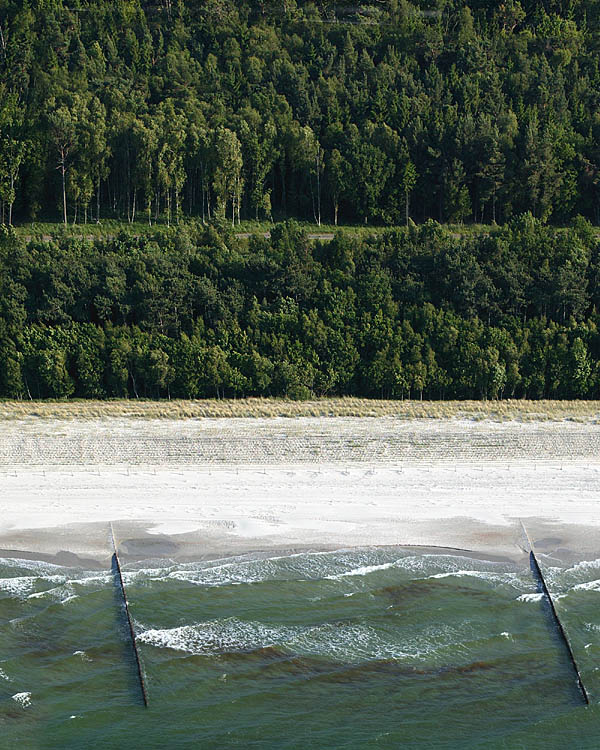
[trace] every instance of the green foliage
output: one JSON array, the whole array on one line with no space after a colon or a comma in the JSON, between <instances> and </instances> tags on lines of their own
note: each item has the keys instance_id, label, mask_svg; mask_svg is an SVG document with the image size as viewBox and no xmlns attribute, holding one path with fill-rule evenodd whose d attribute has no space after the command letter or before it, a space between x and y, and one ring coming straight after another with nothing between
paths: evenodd
<instances>
[{"instance_id":1,"label":"green foliage","mask_svg":"<svg viewBox=\"0 0 600 750\"><path fill-rule=\"evenodd\" d=\"M373 3L208 1L143 3L138 0L82 0L69 4L52 0L3 0L0 16L0 224L43 218L66 224L110 219L172 223L184 215L232 221L294 217L303 220L392 224L426 220L504 223L525 209L541 220L564 224L578 214L600 224L600 120L596 111L600 85L597 57L600 5L589 0L545 4L511 0L499 4L450 1L427 5L409 0Z\"/></svg>"},{"instance_id":2,"label":"green foliage","mask_svg":"<svg viewBox=\"0 0 600 750\"><path fill-rule=\"evenodd\" d=\"M600 387L600 250L592 224L600 224L600 76L597 57L600 5L579 0L542 6L531 2L423 4L406 1L370 4L216 0L142 3L137 0L82 0L70 5L54 0L1 0L0 57L0 396L22 398L211 396L345 394L403 397L593 397ZM330 244L308 242L303 221L338 223L340 215L347 224L407 225L405 229L336 236ZM232 227L249 220L273 225L271 239L235 240ZM9 225L39 217L65 224L57 240L47 244L45 224L21 228L20 241ZM493 229L482 235L472 226L455 235L435 222L488 223ZM572 229L552 230L549 221Z\"/></svg>"},{"instance_id":3,"label":"green foliage","mask_svg":"<svg viewBox=\"0 0 600 750\"><path fill-rule=\"evenodd\" d=\"M571 229L554 230L527 213L489 234L460 237L434 222L360 237L338 232L330 243L310 243L302 226L292 221L274 226L270 240L255 236L249 243L210 228L187 226L146 235L84 241L67 235L53 243L19 240L10 229L0 234L0 398L206 397L283 396L296 400L316 395L354 395L401 398L597 398L600 394L600 345L597 280L600 276L600 245L589 223L579 217Z\"/></svg>"}]
</instances>

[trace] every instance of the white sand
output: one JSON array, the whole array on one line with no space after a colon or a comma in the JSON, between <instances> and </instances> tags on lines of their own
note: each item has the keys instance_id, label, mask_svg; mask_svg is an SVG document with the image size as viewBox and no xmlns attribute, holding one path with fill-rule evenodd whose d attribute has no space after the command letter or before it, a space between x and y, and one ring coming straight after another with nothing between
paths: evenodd
<instances>
[{"instance_id":1,"label":"white sand","mask_svg":"<svg viewBox=\"0 0 600 750\"><path fill-rule=\"evenodd\" d=\"M99 470L86 467L70 472L63 469L19 471L1 476L3 492L1 531L13 528L40 528L71 523L87 523L114 520L145 520L155 533L177 534L205 528L218 528L234 536L281 536L296 530L365 537L372 526L406 520L431 520L464 517L484 523L505 524L517 517L546 517L568 522L600 524L600 462L550 464L490 464L432 465L397 467L353 465L308 468L303 466L201 469L127 470L104 467ZM388 539L394 531L378 529Z\"/></svg>"},{"instance_id":2,"label":"white sand","mask_svg":"<svg viewBox=\"0 0 600 750\"><path fill-rule=\"evenodd\" d=\"M472 549L518 545L518 519L542 519L548 524L573 524L600 529L600 455L596 448L600 427L565 423L522 424L468 423L451 421L396 423L388 419L344 420L260 420L252 429L251 420L167 423L136 421L98 424L66 423L2 427L0 438L0 536L26 529L38 529L77 524L138 521L154 535L184 535L197 531L232 548L311 545L408 544L467 546ZM166 463L156 454L141 467L136 460L140 435L148 446L154 438L169 456ZM273 452L273 445L285 440L291 434L285 464ZM109 439L119 463L107 464L101 449ZM19 464L19 439L29 452L35 436L38 461L29 453ZM305 447L319 445L320 438L327 447L327 463ZM373 444L383 445L377 461L365 461ZM221 436L231 454L228 462L223 462ZM480 445L481 461L474 457L470 447ZM236 451L237 434L244 439Z\"/></svg>"}]
</instances>

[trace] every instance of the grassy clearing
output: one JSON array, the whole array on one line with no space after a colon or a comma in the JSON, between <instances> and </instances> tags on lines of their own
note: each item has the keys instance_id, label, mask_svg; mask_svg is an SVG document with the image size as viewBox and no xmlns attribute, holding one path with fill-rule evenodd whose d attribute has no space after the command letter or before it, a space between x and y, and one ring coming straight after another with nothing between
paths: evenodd
<instances>
[{"instance_id":1,"label":"grassy clearing","mask_svg":"<svg viewBox=\"0 0 600 750\"><path fill-rule=\"evenodd\" d=\"M146 221L136 221L132 223L111 219L105 219L99 224L94 222L86 224L66 225L61 223L41 222L31 222L14 227L16 234L27 239L46 240L64 237L74 237L90 239L105 237L113 237L121 233L130 236L141 236L169 230L167 224L162 220L150 226ZM333 234L339 230L360 236L379 234L394 229L402 229L404 226L382 226L359 224L342 224L338 226L324 223L320 226L314 223L299 221L300 226L309 234ZM246 220L231 230L236 234L264 234L270 232L274 225L266 221L256 221ZM453 233L463 236L468 236L486 233L499 228L488 225L453 225L449 224L445 227ZM182 220L181 225L198 221ZM171 223L171 229L177 226Z\"/></svg>"},{"instance_id":2,"label":"grassy clearing","mask_svg":"<svg viewBox=\"0 0 600 750\"><path fill-rule=\"evenodd\" d=\"M139 221L131 223L114 220L104 220L99 224L94 223L71 225L66 226L61 223L33 222L14 227L16 234L27 239L44 240L66 237L74 237L90 239L106 237L113 237L123 233L128 236L142 236L175 229L177 225L171 224L169 228L165 222L153 223L151 227L147 222ZM362 225L342 225L338 226L327 224L318 225L308 222L298 222L303 229L309 234L333 234L339 230L362 236L367 235L381 233L394 227ZM265 234L270 232L275 224L269 222L251 221L242 221L240 225L231 228L234 234ZM193 222L183 220L179 226L185 226Z\"/></svg>"},{"instance_id":3,"label":"grassy clearing","mask_svg":"<svg viewBox=\"0 0 600 750\"><path fill-rule=\"evenodd\" d=\"M103 219L100 224L94 223L70 225L48 222L32 222L13 227L16 234L27 239L44 240L66 237L74 237L92 239L106 237L113 237L121 233L130 236L141 236L174 229L178 226L172 222L169 228L163 218L150 226L145 219L131 223L113 219ZM405 225L393 226L384 226L359 224L341 224L337 226L325 223L319 225L305 221L296 222L310 235L335 234L338 230L360 237L378 234L397 229L404 229ZM497 232L501 227L497 225L471 224L444 224L445 229L457 236L468 237ZM267 234L275 225L267 221L245 220L231 230L236 234ZM181 219L180 225L197 224L201 219ZM600 229L596 228L596 232L600 237Z\"/></svg>"},{"instance_id":4,"label":"grassy clearing","mask_svg":"<svg viewBox=\"0 0 600 750\"><path fill-rule=\"evenodd\" d=\"M108 236L113 237L123 232L129 236L140 236L146 234L151 234L163 228L163 225L155 225L149 226L147 222L137 222L131 223L114 220L104 220L99 224L94 223L71 225L65 225L61 223L39 222L28 223L14 227L16 235L27 239L44 240L66 237L73 237L94 239Z\"/></svg>"},{"instance_id":5,"label":"grassy clearing","mask_svg":"<svg viewBox=\"0 0 600 750\"><path fill-rule=\"evenodd\" d=\"M298 402L281 399L206 400L190 401L183 400L161 401L129 400L99 401L85 400L61 401L10 401L0 402L0 421L33 418L70 420L77 419L118 418L122 417L148 419L227 418L320 417L393 417L404 420L461 418L475 420L490 419L496 421L516 420L521 421L571 421L600 423L600 401L536 401L514 400L491 401L394 401L361 399L347 397Z\"/></svg>"}]
</instances>

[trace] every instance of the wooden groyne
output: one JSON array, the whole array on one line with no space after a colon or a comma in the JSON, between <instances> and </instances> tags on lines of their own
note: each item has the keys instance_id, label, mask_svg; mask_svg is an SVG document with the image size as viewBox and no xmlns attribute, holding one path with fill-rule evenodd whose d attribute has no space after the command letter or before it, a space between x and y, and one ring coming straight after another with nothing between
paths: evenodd
<instances>
[{"instance_id":1,"label":"wooden groyne","mask_svg":"<svg viewBox=\"0 0 600 750\"><path fill-rule=\"evenodd\" d=\"M110 528L113 550L113 563L116 570L128 625L132 648L136 664L141 694L145 708L148 707L148 697L136 637L124 583L112 523L110 523Z\"/></svg>"},{"instance_id":2,"label":"wooden groyne","mask_svg":"<svg viewBox=\"0 0 600 750\"><path fill-rule=\"evenodd\" d=\"M536 578L549 605L550 609L558 634L564 645L570 662L574 671L579 690L586 705L590 705L590 698L583 682L582 678L570 641L558 615L553 599L548 588L540 566L538 562L533 543L523 523L521 523L522 528L528 543L530 552L530 564Z\"/></svg>"}]
</instances>

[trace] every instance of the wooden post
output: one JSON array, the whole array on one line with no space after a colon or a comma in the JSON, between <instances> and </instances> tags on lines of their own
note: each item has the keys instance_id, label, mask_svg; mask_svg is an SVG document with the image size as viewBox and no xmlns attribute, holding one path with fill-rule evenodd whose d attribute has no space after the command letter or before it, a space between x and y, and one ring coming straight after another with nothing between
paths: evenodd
<instances>
[{"instance_id":1,"label":"wooden post","mask_svg":"<svg viewBox=\"0 0 600 750\"><path fill-rule=\"evenodd\" d=\"M120 589L124 605L129 630L133 653L135 658L142 699L145 707L148 707L148 697L142 669L141 661L134 629L133 622L131 617L118 554L117 547L115 540L113 527L111 521L110 528L113 550L113 561L117 574Z\"/></svg>"},{"instance_id":2,"label":"wooden post","mask_svg":"<svg viewBox=\"0 0 600 750\"><path fill-rule=\"evenodd\" d=\"M583 682L582 677L566 632L560 620L551 595L547 586L540 566L537 559L533 543L523 523L521 522L522 528L530 548L530 564L536 578L549 605L550 609L555 625L560 637L563 642L567 652L569 660L575 673L577 684L585 704L589 706L590 702L589 696Z\"/></svg>"}]
</instances>

